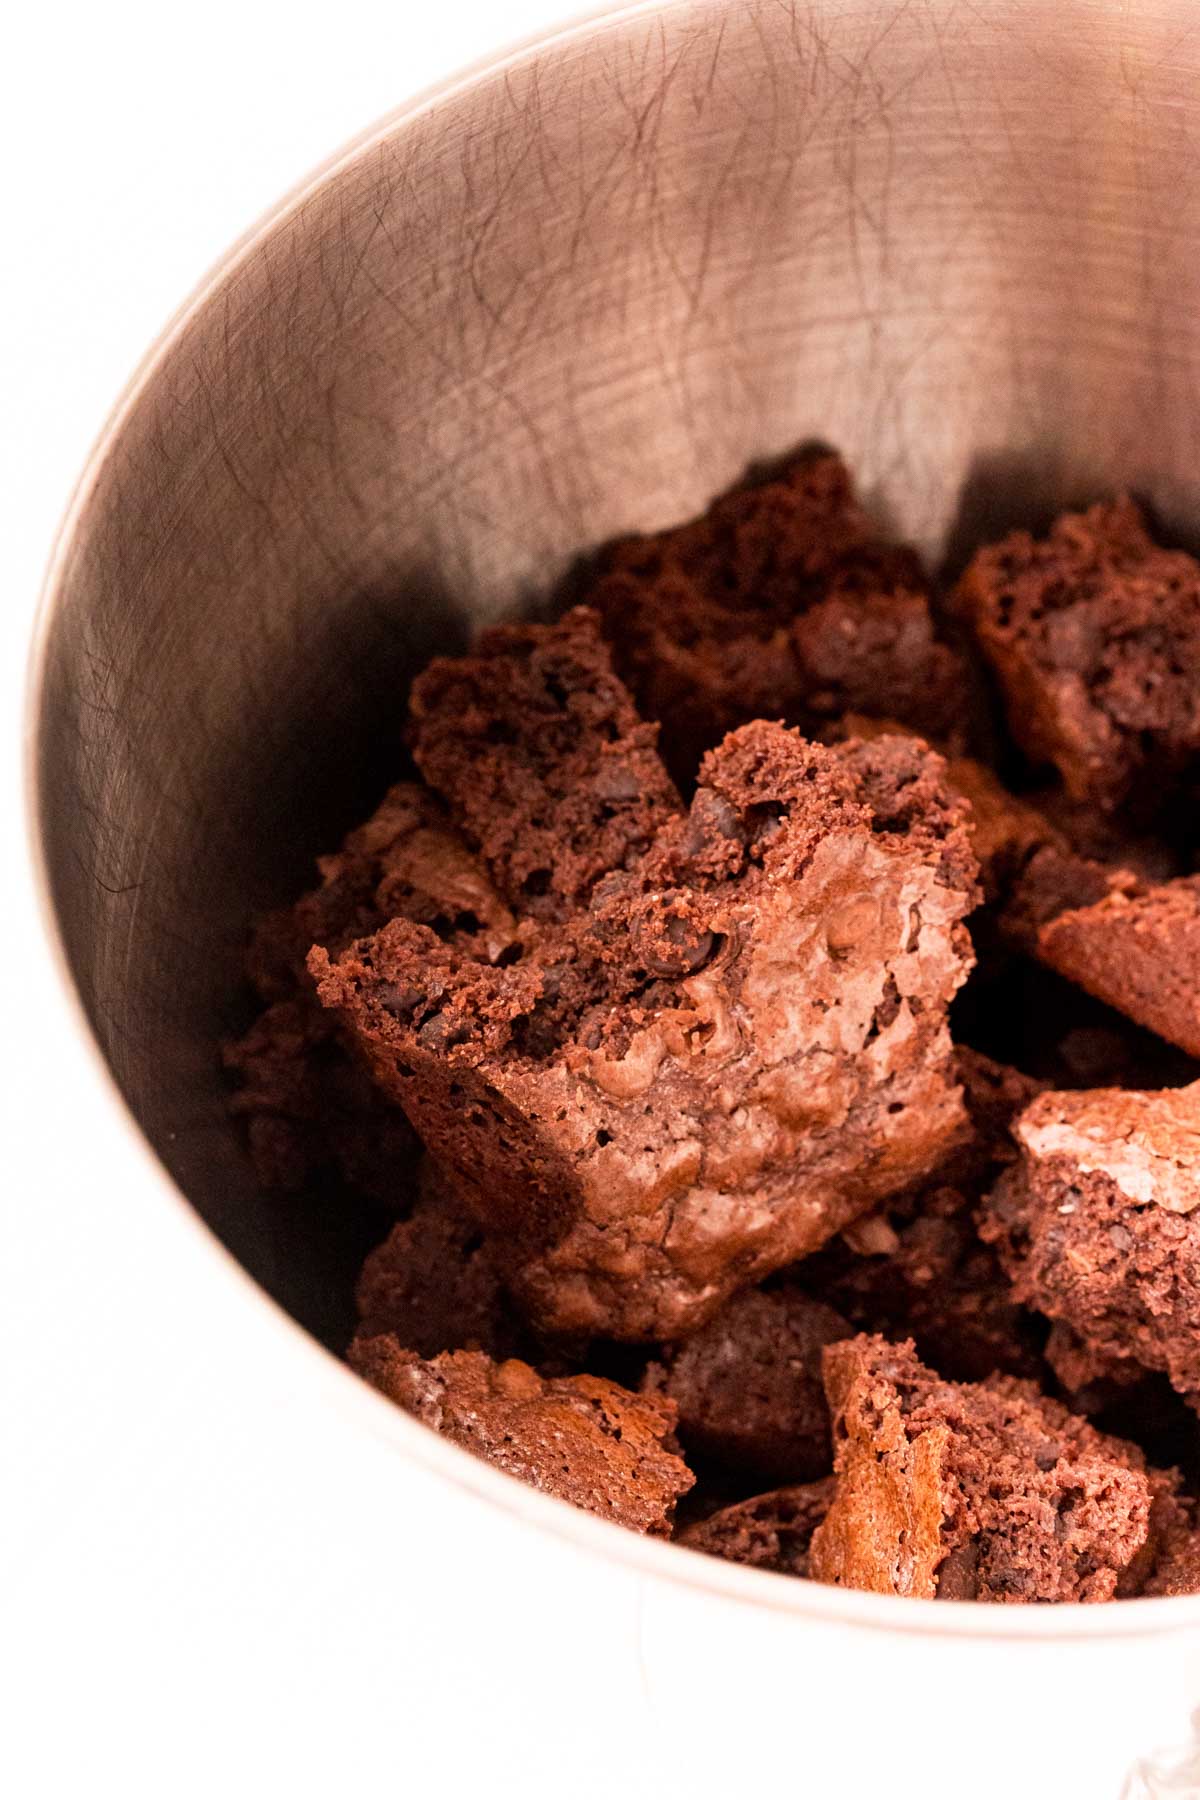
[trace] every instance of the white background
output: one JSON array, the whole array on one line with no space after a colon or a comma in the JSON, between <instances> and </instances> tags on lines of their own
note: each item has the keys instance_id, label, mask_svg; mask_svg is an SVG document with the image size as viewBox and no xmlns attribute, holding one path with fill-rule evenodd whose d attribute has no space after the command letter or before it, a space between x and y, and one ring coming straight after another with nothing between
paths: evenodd
<instances>
[{"instance_id":1,"label":"white background","mask_svg":"<svg viewBox=\"0 0 1200 1800\"><path fill-rule=\"evenodd\" d=\"M535 1559L520 1529L409 1467L349 1409L341 1378L254 1304L130 1146L126 1125L92 1072L42 946L23 854L18 735L27 648L43 567L72 486L115 398L162 326L231 242L311 169L384 112L467 64L571 15L572 0L344 0L320 7L276 0L210 0L184 9L159 0L31 5L3 33L0 391L0 816L4 1029L0 1033L0 1797L25 1800L119 1793L126 1800L344 1795L591 1800L742 1791L743 1721L762 1720L763 1637L703 1599L692 1664L673 1613L654 1690L655 1600L629 1572L539 1543ZM898 1799L967 1792L933 1741L904 1772L889 1747L912 1737L898 1644L780 1635L775 1713L788 1747L758 1792ZM1063 1715L1103 1730L1103 1679L1124 1682L1132 1662L1081 1662L1066 1648L1081 1693L1064 1705L1058 1675L1021 1663L1021 1781L991 1774L999 1742L965 1776L974 1799L1048 1792L1039 1776ZM1012 1659L985 1665L971 1649L970 1704L1014 1681ZM672 1735L653 1719L697 1708L712 1710ZM1196 1687L1183 1676L1169 1715L1172 1736ZM1106 1790L1126 1756L1099 1752ZM1131 1648L1150 1690L1167 1677ZM994 1720L1009 1739L1020 1717L1000 1706ZM825 1778L813 1774L819 1746L833 1744ZM724 1653L711 1699L703 1666Z\"/></svg>"},{"instance_id":2,"label":"white background","mask_svg":"<svg viewBox=\"0 0 1200 1800\"><path fill-rule=\"evenodd\" d=\"M12 1800L118 1792L126 1796L390 1794L591 1794L554 1719L553 1683L514 1711L511 1682L463 1695L456 1638L473 1617L484 1660L515 1669L537 1651L538 1598L465 1590L492 1577L454 1535L463 1525L447 1499L440 1534L415 1544L358 1431L310 1446L311 1394L291 1395L292 1353L164 1203L154 1170L130 1164L123 1125L87 1067L42 951L23 853L19 730L26 658L39 586L56 527L93 440L146 348L228 245L314 167L384 112L469 63L572 14L571 0L345 0L323 7L269 0L206 0L203 6L77 1L9 12L5 23L0 290L0 692L4 1031L0 1035L4 1162L0 1167L0 1793ZM375 1683L337 1637L347 1618L402 1649ZM374 1580L364 1544L389 1544L406 1582Z\"/></svg>"}]
</instances>

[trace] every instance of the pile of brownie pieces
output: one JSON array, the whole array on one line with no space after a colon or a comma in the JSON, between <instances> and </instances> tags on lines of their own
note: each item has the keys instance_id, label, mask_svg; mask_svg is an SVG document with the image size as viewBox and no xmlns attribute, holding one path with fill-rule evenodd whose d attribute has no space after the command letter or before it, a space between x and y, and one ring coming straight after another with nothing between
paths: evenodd
<instances>
[{"instance_id":1,"label":"pile of brownie pieces","mask_svg":"<svg viewBox=\"0 0 1200 1800\"><path fill-rule=\"evenodd\" d=\"M875 1591L997 1601L1064 1601L1200 1591L1200 1062L1200 875L1194 875L1200 745L1200 564L1154 542L1136 505L1119 499L979 551L953 593L936 601L917 555L880 538L835 455L803 455L679 529L616 544L600 562L583 605L554 622L490 629L467 657L434 661L412 688L408 734L416 769L320 868L320 885L256 930L249 971L266 1010L227 1055L260 1181L295 1189L331 1174L393 1215L361 1275L351 1364L401 1407L485 1460L603 1517L757 1567Z\"/></svg>"}]
</instances>

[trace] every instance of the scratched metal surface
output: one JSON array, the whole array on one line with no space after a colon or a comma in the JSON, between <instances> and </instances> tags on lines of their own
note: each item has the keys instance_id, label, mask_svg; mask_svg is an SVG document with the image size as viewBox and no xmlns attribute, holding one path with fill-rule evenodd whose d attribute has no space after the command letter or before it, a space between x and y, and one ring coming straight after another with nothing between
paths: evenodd
<instances>
[{"instance_id":1,"label":"scratched metal surface","mask_svg":"<svg viewBox=\"0 0 1200 1800\"><path fill-rule=\"evenodd\" d=\"M295 887L307 862L374 798L413 668L479 620L521 605L559 576L575 553L625 528L661 525L696 507L752 461L815 434L844 448L878 511L952 565L975 537L1122 483L1144 492L1185 541L1198 509L1200 332L1200 19L1190 1L990 0L985 4L685 0L584 28L394 123L267 229L169 342L116 435L74 529L55 599L39 728L42 821L61 932L94 1028L135 1114L189 1196L259 1278L317 1331L338 1335L330 1227L277 1213L255 1194L226 1123L214 1042L228 1022L247 916Z\"/></svg>"}]
</instances>

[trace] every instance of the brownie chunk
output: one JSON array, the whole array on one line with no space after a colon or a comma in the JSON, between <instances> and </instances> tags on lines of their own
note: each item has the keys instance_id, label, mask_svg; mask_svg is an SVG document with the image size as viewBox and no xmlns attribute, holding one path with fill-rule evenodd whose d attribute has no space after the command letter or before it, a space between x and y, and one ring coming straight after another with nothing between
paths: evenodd
<instances>
[{"instance_id":1,"label":"brownie chunk","mask_svg":"<svg viewBox=\"0 0 1200 1800\"><path fill-rule=\"evenodd\" d=\"M1030 802L1055 831L1061 843L1087 861L1112 869L1129 871L1141 882L1155 886L1182 872L1177 851L1160 837L1131 831L1124 819L1097 811L1090 802L1072 799L1059 783L1030 795Z\"/></svg>"},{"instance_id":2,"label":"brownie chunk","mask_svg":"<svg viewBox=\"0 0 1200 1800\"><path fill-rule=\"evenodd\" d=\"M669 1341L698 1328L729 1294L812 1250L854 1218L929 1176L966 1129L947 1026L947 1005L971 966L964 916L975 899L975 868L958 804L944 790L941 759L907 739L826 750L779 726L757 724L732 735L706 759L690 813L664 824L637 868L600 883L587 914L525 933L520 959L489 963L401 919L334 959L317 949L309 960L323 1003L337 1013L386 1092L399 1101L458 1181L485 1228L506 1239L521 1301L542 1330Z\"/></svg>"},{"instance_id":3,"label":"brownie chunk","mask_svg":"<svg viewBox=\"0 0 1200 1800\"><path fill-rule=\"evenodd\" d=\"M1161 1538L1149 1577L1139 1591L1147 1597L1192 1595L1200 1593L1200 1531L1197 1527L1194 1503L1177 1495L1170 1506L1161 1530Z\"/></svg>"},{"instance_id":4,"label":"brownie chunk","mask_svg":"<svg viewBox=\"0 0 1200 1800\"><path fill-rule=\"evenodd\" d=\"M562 918L587 901L598 878L626 866L645 850L657 827L679 810L679 798L656 750L658 728L639 719L627 690L615 676L593 612L578 607L555 625L506 625L483 633L472 656L434 660L413 685L409 736L414 757L426 780L443 795L501 891L521 912L547 919Z\"/></svg>"},{"instance_id":5,"label":"brownie chunk","mask_svg":"<svg viewBox=\"0 0 1200 1800\"><path fill-rule=\"evenodd\" d=\"M310 990L269 1006L242 1038L223 1047L224 1065L240 1084L230 1096L230 1112L245 1124L248 1148L257 1182L267 1192L297 1193L319 1180L334 1177L392 1210L405 1202L418 1141L406 1117L337 1041L333 1022Z\"/></svg>"},{"instance_id":6,"label":"brownie chunk","mask_svg":"<svg viewBox=\"0 0 1200 1800\"><path fill-rule=\"evenodd\" d=\"M927 1185L896 1196L883 1211L853 1223L826 1248L800 1266L796 1274L809 1290L839 1309L860 1330L912 1336L922 1357L954 1379L978 1380L996 1371L1035 1378L1043 1371L1040 1350L1045 1328L1016 1302L993 1248L980 1239L973 1218L978 1196L1018 1154L1008 1127L1044 1085L961 1045L955 1047L955 1069L963 1087L972 1132Z\"/></svg>"},{"instance_id":7,"label":"brownie chunk","mask_svg":"<svg viewBox=\"0 0 1200 1800\"><path fill-rule=\"evenodd\" d=\"M860 1329L913 1337L920 1354L959 1380L978 1380L997 1372L1036 1378L1042 1371L1041 1346L1045 1328L1016 1301L992 1247L981 1240L973 1220L975 1202L959 1187L934 1186L907 1200L916 1212L878 1215L849 1228L840 1243L801 1266L802 1277Z\"/></svg>"},{"instance_id":8,"label":"brownie chunk","mask_svg":"<svg viewBox=\"0 0 1200 1800\"><path fill-rule=\"evenodd\" d=\"M362 1337L391 1333L402 1347L428 1359L449 1351L477 1349L500 1361L529 1351L529 1338L505 1291L496 1246L482 1235L478 1223L433 1161L427 1157L422 1165L418 1198L413 1210L367 1258L355 1292Z\"/></svg>"},{"instance_id":9,"label":"brownie chunk","mask_svg":"<svg viewBox=\"0 0 1200 1800\"><path fill-rule=\"evenodd\" d=\"M1042 1094L1014 1127L1023 1153L1019 1164L1001 1178L986 1204L980 1230L995 1244L1019 1298L1069 1326L1081 1344L1101 1358L1106 1368L1125 1361L1167 1373L1175 1389L1194 1404L1200 1403L1200 1213L1200 1082L1187 1087L1147 1093L1110 1089Z\"/></svg>"},{"instance_id":10,"label":"brownie chunk","mask_svg":"<svg viewBox=\"0 0 1200 1800\"><path fill-rule=\"evenodd\" d=\"M1065 912L1096 905L1112 894L1136 889L1136 878L1129 870L1113 870L1051 843L1034 852L1010 886L1003 908L1000 927L1007 941L1045 961L1041 932Z\"/></svg>"},{"instance_id":11,"label":"brownie chunk","mask_svg":"<svg viewBox=\"0 0 1200 1800\"><path fill-rule=\"evenodd\" d=\"M404 1113L380 1090L338 1040L335 1020L320 1006L304 960L316 941L337 950L398 914L452 937L465 930L478 954L498 955L514 936L515 922L435 796L412 782L392 787L375 813L348 836L339 852L319 860L321 882L291 907L267 915L254 931L247 959L247 974L268 1005L244 1036L224 1047L225 1066L239 1081L230 1108L246 1125L249 1149L259 1184L268 1190L296 1191L331 1172L390 1207L405 1197L417 1144Z\"/></svg>"},{"instance_id":12,"label":"brownie chunk","mask_svg":"<svg viewBox=\"0 0 1200 1800\"><path fill-rule=\"evenodd\" d=\"M338 852L318 859L321 883L290 907L268 914L255 928L248 957L248 975L265 1000L294 999L298 988L312 994L304 960L314 942L336 951L397 915L428 925L447 936L460 928L482 938L497 955L512 938L515 922L478 860L451 822L436 796L416 782L400 782L391 787L373 816L349 834Z\"/></svg>"},{"instance_id":13,"label":"brownie chunk","mask_svg":"<svg viewBox=\"0 0 1200 1800\"><path fill-rule=\"evenodd\" d=\"M756 719L784 720L808 730L850 709L892 716L934 737L951 737L965 718L969 677L960 656L939 637L923 569L913 550L885 543L858 503L848 471L836 454L796 456L770 480L737 488L716 501L703 517L661 534L625 539L611 548L587 597L602 617L618 663L646 715L663 721L663 754L680 779L691 779L701 755L733 728Z\"/></svg>"},{"instance_id":14,"label":"brownie chunk","mask_svg":"<svg viewBox=\"0 0 1200 1800\"><path fill-rule=\"evenodd\" d=\"M1200 566L1190 556L1154 545L1137 505L1126 498L1061 517L1043 540L1021 530L977 554L961 581L960 598L1004 691L1009 725L1019 744L1035 762L1055 765L1070 796L1109 813L1128 802L1153 813L1176 780L1187 773L1200 747Z\"/></svg>"},{"instance_id":15,"label":"brownie chunk","mask_svg":"<svg viewBox=\"0 0 1200 1800\"><path fill-rule=\"evenodd\" d=\"M835 1484L828 1478L810 1484L787 1487L736 1503L685 1529L676 1540L690 1549L739 1564L798 1577L807 1576L811 1537L829 1508Z\"/></svg>"},{"instance_id":16,"label":"brownie chunk","mask_svg":"<svg viewBox=\"0 0 1200 1800\"><path fill-rule=\"evenodd\" d=\"M1128 864L1113 866L1084 851L1034 801L1012 794L987 765L970 756L949 756L945 769L946 786L967 804L966 823L973 851L978 861L984 908L972 921L973 934L985 950L1012 949L1036 953L1039 926L1069 908L1089 905L1105 897L1113 888L1136 888L1137 878ZM824 742L845 743L856 738L868 743L892 733L915 735L893 722L849 713L823 733ZM1145 847L1112 829L1091 832L1091 840L1115 853L1119 847L1147 860Z\"/></svg>"},{"instance_id":17,"label":"brownie chunk","mask_svg":"<svg viewBox=\"0 0 1200 1800\"><path fill-rule=\"evenodd\" d=\"M833 1345L825 1353L825 1382L834 1422L836 1493L810 1544L810 1572L817 1580L879 1592L997 1602L1098 1601L1109 1600L1149 1539L1152 1488L1137 1446L1103 1435L1029 1384L1004 1376L976 1386L945 1381L918 1361L912 1345L865 1336Z\"/></svg>"},{"instance_id":18,"label":"brownie chunk","mask_svg":"<svg viewBox=\"0 0 1200 1800\"><path fill-rule=\"evenodd\" d=\"M1060 913L1040 927L1037 940L1039 958L1085 990L1193 1056L1200 1057L1200 876L1189 876L1150 888L1110 890L1094 904Z\"/></svg>"},{"instance_id":19,"label":"brownie chunk","mask_svg":"<svg viewBox=\"0 0 1200 1800\"><path fill-rule=\"evenodd\" d=\"M1070 1327L1059 1320L1051 1328L1044 1347L1045 1360L1074 1410L1090 1416L1111 1409L1130 1391L1141 1387L1149 1378L1146 1370L1130 1359L1107 1355L1085 1344Z\"/></svg>"},{"instance_id":20,"label":"brownie chunk","mask_svg":"<svg viewBox=\"0 0 1200 1800\"><path fill-rule=\"evenodd\" d=\"M827 1473L832 1465L829 1425L821 1374L821 1352L826 1345L852 1333L852 1328L831 1308L790 1284L775 1289L751 1290L734 1296L706 1326L648 1367L642 1391L665 1394L677 1405L679 1435L685 1448L754 1478L793 1483L809 1481Z\"/></svg>"},{"instance_id":21,"label":"brownie chunk","mask_svg":"<svg viewBox=\"0 0 1200 1800\"><path fill-rule=\"evenodd\" d=\"M465 1351L424 1360L402 1347L393 1335L359 1336L349 1349L350 1365L383 1394L456 1445L536 1488L640 1533L669 1536L676 1501L692 1487L694 1478L673 1448L674 1409L666 1399L636 1395L606 1379L585 1375L547 1379L519 1359L497 1362L479 1352Z\"/></svg>"}]
</instances>

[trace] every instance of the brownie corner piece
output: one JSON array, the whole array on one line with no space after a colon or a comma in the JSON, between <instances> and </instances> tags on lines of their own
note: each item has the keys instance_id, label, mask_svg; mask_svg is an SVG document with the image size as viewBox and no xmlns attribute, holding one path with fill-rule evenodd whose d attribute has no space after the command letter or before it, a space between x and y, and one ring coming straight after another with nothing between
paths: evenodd
<instances>
[{"instance_id":1,"label":"brownie corner piece","mask_svg":"<svg viewBox=\"0 0 1200 1800\"><path fill-rule=\"evenodd\" d=\"M674 1409L662 1398L637 1395L604 1378L589 1375L545 1376L521 1360L496 1361L480 1351L447 1353L425 1360L403 1348L392 1334L357 1336L348 1353L351 1366L381 1393L454 1444L537 1489L640 1533L669 1536L677 1500L693 1486L694 1477L676 1452L673 1439Z\"/></svg>"},{"instance_id":2,"label":"brownie corner piece","mask_svg":"<svg viewBox=\"0 0 1200 1800\"><path fill-rule=\"evenodd\" d=\"M825 1353L825 1377L836 1445L834 1498L810 1545L809 1572L818 1580L882 1593L999 1602L1098 1601L1111 1599L1148 1542L1153 1488L1138 1448L1102 1433L1026 1382L1000 1376L980 1384L946 1382L919 1361L911 1344L864 1336L832 1345Z\"/></svg>"},{"instance_id":3,"label":"brownie corner piece","mask_svg":"<svg viewBox=\"0 0 1200 1800\"><path fill-rule=\"evenodd\" d=\"M1127 802L1152 812L1200 754L1200 697L1193 673L1200 658L1200 564L1183 552L1162 548L1151 539L1136 503L1123 498L1060 517L1042 539L1020 530L978 552L959 583L959 601L1001 684L1012 734L1034 763L1055 765L1071 798L1110 813Z\"/></svg>"},{"instance_id":4,"label":"brownie corner piece","mask_svg":"<svg viewBox=\"0 0 1200 1800\"><path fill-rule=\"evenodd\" d=\"M415 681L410 698L410 741L416 764L474 845L498 886L520 913L560 919L587 902L598 879L627 865L645 850L658 827L680 809L678 796L657 749L658 726L641 719L625 686L617 676L594 613L580 606L555 622L501 625L483 632L470 655L435 659Z\"/></svg>"}]
</instances>

